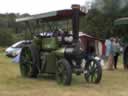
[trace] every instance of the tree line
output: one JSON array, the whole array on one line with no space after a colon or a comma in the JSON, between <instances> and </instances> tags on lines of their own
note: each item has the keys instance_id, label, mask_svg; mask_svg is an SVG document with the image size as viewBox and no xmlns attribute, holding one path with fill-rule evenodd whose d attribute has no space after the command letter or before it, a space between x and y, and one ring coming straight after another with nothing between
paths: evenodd
<instances>
[{"instance_id":1,"label":"tree line","mask_svg":"<svg viewBox=\"0 0 128 96\"><path fill-rule=\"evenodd\" d=\"M23 15L12 13L8 13L4 14L0 14L0 46L8 46L19 40L23 39L23 36L21 34L17 34L17 27L20 26L18 27L22 26L18 24L15 22L16 17L21 17L30 15L28 14L21 14Z\"/></svg>"}]
</instances>

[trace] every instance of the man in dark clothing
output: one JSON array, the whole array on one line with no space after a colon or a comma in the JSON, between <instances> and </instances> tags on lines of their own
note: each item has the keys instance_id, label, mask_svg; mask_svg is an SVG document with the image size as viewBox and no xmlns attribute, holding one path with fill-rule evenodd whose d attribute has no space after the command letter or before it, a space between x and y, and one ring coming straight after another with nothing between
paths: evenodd
<instances>
[{"instance_id":1,"label":"man in dark clothing","mask_svg":"<svg viewBox=\"0 0 128 96\"><path fill-rule=\"evenodd\" d=\"M114 68L117 69L118 55L119 57L120 51L120 45L117 38L113 40L113 45L114 57Z\"/></svg>"}]
</instances>

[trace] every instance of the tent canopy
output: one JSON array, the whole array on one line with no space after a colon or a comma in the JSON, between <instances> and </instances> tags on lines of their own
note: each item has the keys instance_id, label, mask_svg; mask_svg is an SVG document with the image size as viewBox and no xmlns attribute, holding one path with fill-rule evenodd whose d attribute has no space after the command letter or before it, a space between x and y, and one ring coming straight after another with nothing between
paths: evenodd
<instances>
[{"instance_id":1,"label":"tent canopy","mask_svg":"<svg viewBox=\"0 0 128 96\"><path fill-rule=\"evenodd\" d=\"M128 17L123 17L125 18L120 18L114 21L114 25L116 26L117 25L127 25L128 23Z\"/></svg>"},{"instance_id":2,"label":"tent canopy","mask_svg":"<svg viewBox=\"0 0 128 96\"><path fill-rule=\"evenodd\" d=\"M16 22L23 22L32 20L36 20L49 21L63 20L72 18L73 12L73 10L71 9L67 9L65 10L53 11L51 12L40 14L30 16L19 18L16 19ZM79 10L80 16L84 16L86 14L84 12L80 11Z\"/></svg>"}]
</instances>

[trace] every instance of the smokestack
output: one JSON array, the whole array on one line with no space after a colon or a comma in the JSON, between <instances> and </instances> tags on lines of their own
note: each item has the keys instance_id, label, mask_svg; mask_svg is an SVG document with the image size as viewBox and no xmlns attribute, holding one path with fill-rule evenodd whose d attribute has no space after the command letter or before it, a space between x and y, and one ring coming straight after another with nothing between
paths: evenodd
<instances>
[{"instance_id":1,"label":"smokestack","mask_svg":"<svg viewBox=\"0 0 128 96\"><path fill-rule=\"evenodd\" d=\"M77 42L79 39L79 15L80 9L80 5L72 5L73 14L71 15L73 15L72 18L72 27L73 31L72 29L73 33L73 38L74 42Z\"/></svg>"}]
</instances>

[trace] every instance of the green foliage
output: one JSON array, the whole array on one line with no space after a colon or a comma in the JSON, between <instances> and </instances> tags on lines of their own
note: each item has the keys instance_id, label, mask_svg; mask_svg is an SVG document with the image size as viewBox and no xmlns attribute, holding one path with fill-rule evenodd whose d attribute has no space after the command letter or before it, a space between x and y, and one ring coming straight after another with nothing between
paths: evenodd
<instances>
[{"instance_id":1,"label":"green foliage","mask_svg":"<svg viewBox=\"0 0 128 96\"><path fill-rule=\"evenodd\" d=\"M118 18L121 17L128 16L128 6L127 8L128 4L128 1L126 0L95 0L95 3L93 3L91 8L88 12L86 16L83 18L81 18L81 27L82 31L90 34L97 37L102 38L107 38L111 36L116 36L120 35L120 36L125 32L121 33L123 32L114 32L116 31L112 29L114 28L113 25L113 21Z\"/></svg>"},{"instance_id":2,"label":"green foliage","mask_svg":"<svg viewBox=\"0 0 128 96\"><path fill-rule=\"evenodd\" d=\"M23 36L20 35L19 37L19 34L15 34L17 33L16 30L17 32L16 27L21 25L15 23L15 19L17 15L18 14L11 13L9 14L0 14L0 46L8 46L19 40L23 39Z\"/></svg>"},{"instance_id":3,"label":"green foliage","mask_svg":"<svg viewBox=\"0 0 128 96\"><path fill-rule=\"evenodd\" d=\"M0 29L0 46L5 46L9 45L13 43L13 34L10 34L10 30L7 31Z\"/></svg>"}]
</instances>

